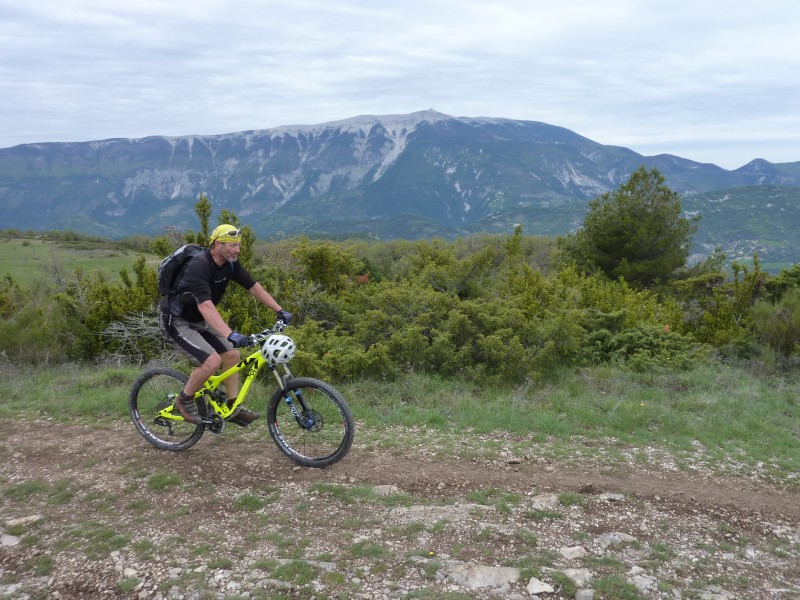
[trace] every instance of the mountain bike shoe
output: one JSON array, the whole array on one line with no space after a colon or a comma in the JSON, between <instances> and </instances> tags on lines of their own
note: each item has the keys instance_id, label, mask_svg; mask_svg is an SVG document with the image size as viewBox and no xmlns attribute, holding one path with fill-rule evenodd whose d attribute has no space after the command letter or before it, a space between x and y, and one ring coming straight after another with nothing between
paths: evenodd
<instances>
[{"instance_id":1,"label":"mountain bike shoe","mask_svg":"<svg viewBox=\"0 0 800 600\"><path fill-rule=\"evenodd\" d=\"M261 417L257 414L245 408L240 408L230 417L226 419L228 422L236 424L243 427L249 426L254 421Z\"/></svg>"},{"instance_id":2,"label":"mountain bike shoe","mask_svg":"<svg viewBox=\"0 0 800 600\"><path fill-rule=\"evenodd\" d=\"M175 406L183 418L188 422L198 425L202 423L202 419L198 412L197 404L193 397L185 396L182 391L175 399Z\"/></svg>"}]
</instances>

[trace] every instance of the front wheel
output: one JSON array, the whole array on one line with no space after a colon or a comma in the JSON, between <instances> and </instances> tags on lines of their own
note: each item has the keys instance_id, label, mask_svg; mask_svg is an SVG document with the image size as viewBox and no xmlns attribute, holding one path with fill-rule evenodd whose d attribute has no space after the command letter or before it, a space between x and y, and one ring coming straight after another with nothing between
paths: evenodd
<instances>
[{"instance_id":1,"label":"front wheel","mask_svg":"<svg viewBox=\"0 0 800 600\"><path fill-rule=\"evenodd\" d=\"M174 451L184 450L196 444L204 433L205 425L196 425L183 420L174 407L175 398L183 389L188 377L179 371L169 368L156 368L145 372L137 378L132 387L128 401L130 414L136 428L147 441L159 448ZM171 408L176 417L159 415L162 410Z\"/></svg>"},{"instance_id":2,"label":"front wheel","mask_svg":"<svg viewBox=\"0 0 800 600\"><path fill-rule=\"evenodd\" d=\"M311 378L291 378L285 382L285 389L277 389L270 399L267 412L267 416L270 435L283 453L299 464L310 467L326 467L339 461L349 452L354 436L354 421L350 408L340 393L327 383Z\"/></svg>"}]
</instances>

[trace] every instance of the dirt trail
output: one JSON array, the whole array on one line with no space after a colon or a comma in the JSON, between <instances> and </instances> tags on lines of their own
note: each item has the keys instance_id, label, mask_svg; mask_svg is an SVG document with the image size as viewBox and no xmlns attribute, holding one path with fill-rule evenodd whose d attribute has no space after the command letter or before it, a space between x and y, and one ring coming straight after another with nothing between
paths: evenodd
<instances>
[{"instance_id":1,"label":"dirt trail","mask_svg":"<svg viewBox=\"0 0 800 600\"><path fill-rule=\"evenodd\" d=\"M422 496L446 496L453 490L477 490L491 488L522 492L536 491L597 493L612 492L693 507L724 508L800 519L800 494L746 481L740 478L721 478L641 467L620 469L545 464L524 461L514 464L424 456L395 452L382 453L361 448L357 439L350 454L340 463L324 470L300 468L281 454L262 430L263 436L228 430L220 436L207 435L194 447L179 454L162 451L150 447L128 423L115 424L111 433L89 427L35 423L0 423L0 443L23 458L26 476L50 479L80 464L99 477L98 470L112 473L122 459L134 457L145 467L157 469L168 463L180 470L184 468L209 481L246 487L255 483L290 481L308 483L346 480L350 484L393 485L407 492ZM226 454L242 457L243 469L220 471L217 459L220 446ZM257 453L263 453L261 462Z\"/></svg>"},{"instance_id":2,"label":"dirt trail","mask_svg":"<svg viewBox=\"0 0 800 600\"><path fill-rule=\"evenodd\" d=\"M64 542L64 531L74 523L89 522L98 518L98 498L107 493L110 509L133 540L143 535L157 541L165 536L163 515L188 514L169 521L168 530L182 531L187 521L211 512L225 544L245 549L256 522L229 508L236 498L272 487L280 489L280 500L269 506L270 514L293 514L292 503L324 502L325 510L342 511L340 520L375 519L375 505L336 507L336 501L312 491L316 484L391 486L418 499L468 503L471 493L494 489L528 499L537 495L577 492L590 500L565 522L536 529L540 547L569 545L570 532L576 523L592 535L627 527L645 540L656 540L668 534L654 524L667 522L679 556L699 553L693 538L699 527L720 539L720 549L731 545L730 523L749 536L747 544L762 544L759 556L771 557L770 567L792 586L800 584L800 574L792 564L800 546L800 492L731 477L696 475L674 470L616 464L609 466L573 461L568 465L538 459L502 460L443 458L415 448L380 451L358 439L344 461L324 470L300 468L283 456L269 439L262 424L252 431L230 430L219 436L208 434L192 449L177 454L152 448L126 421L97 427L34 422L16 423L0 422L0 485L7 498L0 508L0 526L33 514L44 514L50 526L37 533L46 553ZM24 590L47 586L67 598L106 591L113 597L122 576L113 572L120 566L97 568L96 579L84 582L73 569L82 559L74 557L56 560L50 578L27 579L40 550L20 546L0 549L0 573ZM507 533L510 521L518 523L511 529L530 528L521 505L508 514L497 513L477 523L498 538L497 551L502 554L522 542ZM390 573L374 583L359 570L346 575L363 590L395 586L436 586L421 575L411 582L412 571L404 564L381 567ZM314 531L321 546L341 544L342 529L332 531L324 510L295 515L303 531ZM41 493L23 501L10 492L33 482L44 482L53 489L61 485L76 490L73 500L61 504ZM442 547L471 548L476 535L476 523L444 533L438 542ZM183 484L166 494L148 488L148 478L158 473L179 474ZM396 548L422 543L402 537L387 540L388 530L362 529L354 524L353 539L373 535ZM146 561L130 565L154 591L169 574L146 571L153 566ZM773 597L769 591L752 592L749 586L754 577L740 580L737 598ZM606 492L625 496L624 509L612 509L598 499ZM246 581L252 569L234 561L233 574ZM770 556L777 530L786 548ZM262 556L281 551L268 545L252 551ZM221 468L220 457L234 457L235 468ZM672 578L689 588L691 577L683 573ZM131 508L150 511L140 518L124 514ZM401 582L388 579L395 569L403 573ZM472 557L486 562L494 555L486 548L484 557ZM197 492L216 489L209 500ZM764 569L763 565L749 565L754 575ZM530 447L530 457L536 456L536 445ZM155 528L151 535L140 528ZM436 536L422 531L421 538ZM718 561L722 575L726 564Z\"/></svg>"}]
</instances>

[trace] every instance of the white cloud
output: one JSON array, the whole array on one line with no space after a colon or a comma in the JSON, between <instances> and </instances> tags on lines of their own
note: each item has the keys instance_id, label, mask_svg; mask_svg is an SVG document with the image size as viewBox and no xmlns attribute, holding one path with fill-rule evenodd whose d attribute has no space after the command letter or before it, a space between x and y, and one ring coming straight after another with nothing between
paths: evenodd
<instances>
[{"instance_id":1,"label":"white cloud","mask_svg":"<svg viewBox=\"0 0 800 600\"><path fill-rule=\"evenodd\" d=\"M121 0L39 0L25 4L0 0L0 50L5 58L0 65L0 147L39 141L68 141L153 135L208 134L337 120L360 114L393 114L431 108L457 116L490 116L542 121L563 126L605 144L625 145L645 154L671 153L733 169L758 156L777 162L800 160L800 123L795 115L800 95L800 58L793 38L800 27L800 6L792 0L763 0L757 5L737 0L725 4L650 0L567 0L557 3L534 0L460 0L376 2L372 0L325 1Z\"/></svg>"}]
</instances>

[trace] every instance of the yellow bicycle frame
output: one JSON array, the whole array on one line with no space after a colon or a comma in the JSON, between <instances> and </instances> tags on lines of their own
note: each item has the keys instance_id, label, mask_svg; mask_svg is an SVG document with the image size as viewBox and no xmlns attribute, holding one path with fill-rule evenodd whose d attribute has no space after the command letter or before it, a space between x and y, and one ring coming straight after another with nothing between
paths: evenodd
<instances>
[{"instance_id":1,"label":"yellow bicycle frame","mask_svg":"<svg viewBox=\"0 0 800 600\"><path fill-rule=\"evenodd\" d=\"M256 351L229 369L217 375L210 376L199 391L194 394L195 401L201 399L204 395L208 395L208 402L211 408L224 419L228 419L245 400L250 389L257 375L264 366L270 369L277 381L280 388L284 389L284 379L274 366L270 364L262 355L260 351ZM231 407L225 403L219 404L212 395L227 378L233 374L242 372L249 367L249 371L241 384L237 398ZM173 404L158 412L159 417L178 421L184 420ZM285 377L290 377L291 373L286 365L282 365L285 372Z\"/></svg>"}]
</instances>

